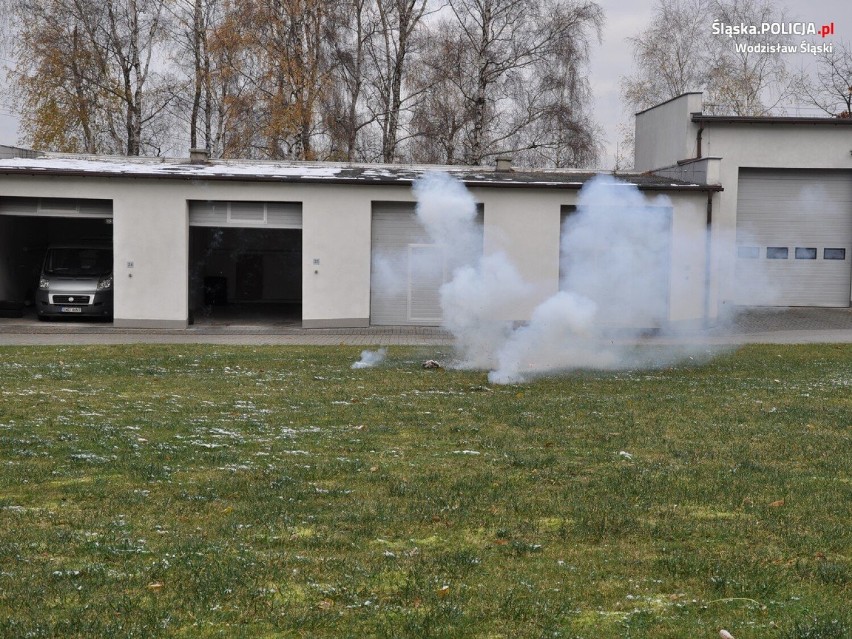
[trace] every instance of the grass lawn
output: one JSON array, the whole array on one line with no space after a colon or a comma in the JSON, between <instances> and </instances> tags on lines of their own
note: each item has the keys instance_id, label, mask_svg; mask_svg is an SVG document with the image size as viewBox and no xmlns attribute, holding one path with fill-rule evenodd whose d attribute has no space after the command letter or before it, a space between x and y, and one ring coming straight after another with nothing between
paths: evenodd
<instances>
[{"instance_id":1,"label":"grass lawn","mask_svg":"<svg viewBox=\"0 0 852 639\"><path fill-rule=\"evenodd\" d=\"M570 637L715 638L722 627L738 638L848 639L852 634L852 345L747 347L707 362L649 371L578 373L519 386L489 386L484 373L421 369L420 361L449 356L440 349L393 349L379 368L351 370L360 348L165 346L0 348L0 637Z\"/></svg>"}]
</instances>

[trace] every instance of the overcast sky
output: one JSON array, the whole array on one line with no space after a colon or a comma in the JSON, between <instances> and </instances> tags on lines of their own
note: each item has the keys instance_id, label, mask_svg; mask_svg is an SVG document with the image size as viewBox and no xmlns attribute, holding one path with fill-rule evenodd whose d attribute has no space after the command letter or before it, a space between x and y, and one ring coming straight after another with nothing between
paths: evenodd
<instances>
[{"instance_id":1,"label":"overcast sky","mask_svg":"<svg viewBox=\"0 0 852 639\"><path fill-rule=\"evenodd\" d=\"M603 34L603 44L593 46L590 77L594 98L594 115L604 134L605 152L601 162L601 168L612 168L618 136L617 127L628 115L621 98L619 83L621 77L630 73L632 66L632 54L626 38L635 35L649 24L654 0L635 0L629 3L622 0L597 0L606 13L606 23ZM818 24L835 23L835 39L852 40L852 3L846 0L786 0L792 19ZM0 100L0 144L18 144L17 118L9 112L4 100ZM794 56L794 65L806 64L808 56Z\"/></svg>"}]
</instances>

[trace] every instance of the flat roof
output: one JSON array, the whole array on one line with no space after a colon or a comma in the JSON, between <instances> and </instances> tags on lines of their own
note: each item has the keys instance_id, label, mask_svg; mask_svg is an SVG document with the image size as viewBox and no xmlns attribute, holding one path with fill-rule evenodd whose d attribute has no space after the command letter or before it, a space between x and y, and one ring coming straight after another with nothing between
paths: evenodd
<instances>
[{"instance_id":1,"label":"flat roof","mask_svg":"<svg viewBox=\"0 0 852 639\"><path fill-rule=\"evenodd\" d=\"M692 122L701 123L749 124L774 124L848 126L852 125L852 118L812 117L783 117L761 116L730 116L708 115L701 113L692 113Z\"/></svg>"},{"instance_id":2,"label":"flat roof","mask_svg":"<svg viewBox=\"0 0 852 639\"><path fill-rule=\"evenodd\" d=\"M0 160L0 174L11 175L116 178L267 182L325 184L350 184L398 186L409 186L420 177L431 172L447 172L469 187L580 189L588 180L603 172L560 169L534 169L518 168L507 171L497 171L485 167L421 165L384 165L311 162L286 162L231 160L214 160L204 163L191 163L186 159L140 158L93 156L49 156L38 158L16 158ZM617 178L642 190L661 191L719 191L722 187L677 180L644 173L616 173Z\"/></svg>"}]
</instances>

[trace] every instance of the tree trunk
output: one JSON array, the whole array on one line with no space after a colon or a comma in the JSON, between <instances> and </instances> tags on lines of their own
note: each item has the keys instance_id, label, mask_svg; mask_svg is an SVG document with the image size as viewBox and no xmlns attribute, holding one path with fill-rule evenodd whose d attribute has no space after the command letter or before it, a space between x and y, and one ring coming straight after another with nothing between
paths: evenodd
<instances>
[{"instance_id":1,"label":"tree trunk","mask_svg":"<svg viewBox=\"0 0 852 639\"><path fill-rule=\"evenodd\" d=\"M193 19L193 37L192 42L194 58L194 88L192 106L190 121L190 148L198 148L197 136L198 121L202 95L202 33L203 29L202 10L202 0L195 0L194 4Z\"/></svg>"}]
</instances>

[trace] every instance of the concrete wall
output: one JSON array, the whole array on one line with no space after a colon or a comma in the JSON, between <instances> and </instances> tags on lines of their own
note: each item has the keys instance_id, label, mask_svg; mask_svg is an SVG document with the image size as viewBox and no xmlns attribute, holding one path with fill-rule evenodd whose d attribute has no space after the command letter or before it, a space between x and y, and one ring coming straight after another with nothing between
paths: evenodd
<instances>
[{"instance_id":1,"label":"concrete wall","mask_svg":"<svg viewBox=\"0 0 852 639\"><path fill-rule=\"evenodd\" d=\"M351 187L331 185L312 189L309 197L303 199L303 326L308 327L369 326L371 247L371 195L377 196ZM391 194L382 189L381 194L385 199L403 197L403 193ZM369 188L363 191L375 191Z\"/></svg>"},{"instance_id":2,"label":"concrete wall","mask_svg":"<svg viewBox=\"0 0 852 639\"><path fill-rule=\"evenodd\" d=\"M673 165L680 160L697 156L695 135L697 128L690 120L689 113L702 111L702 93L688 93L636 114L635 127L634 170L640 172ZM706 151L701 155L710 155Z\"/></svg>"},{"instance_id":3,"label":"concrete wall","mask_svg":"<svg viewBox=\"0 0 852 639\"><path fill-rule=\"evenodd\" d=\"M188 313L188 208L184 192L179 185L163 184L161 188L143 188L140 182L121 180L115 187L113 202L114 282L114 322L116 326L139 327L186 327Z\"/></svg>"}]
</instances>

